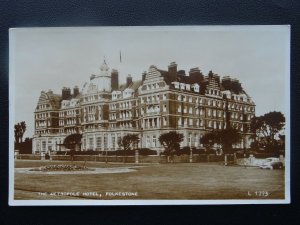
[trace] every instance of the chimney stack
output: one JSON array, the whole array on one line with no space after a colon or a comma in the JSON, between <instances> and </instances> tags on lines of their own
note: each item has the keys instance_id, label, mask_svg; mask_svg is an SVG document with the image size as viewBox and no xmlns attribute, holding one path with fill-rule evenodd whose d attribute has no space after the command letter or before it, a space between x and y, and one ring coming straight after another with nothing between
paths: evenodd
<instances>
[{"instance_id":1,"label":"chimney stack","mask_svg":"<svg viewBox=\"0 0 300 225\"><path fill-rule=\"evenodd\" d=\"M189 75L192 83L198 83L203 81L204 79L204 77L202 73L201 73L199 68L197 67L193 68L191 68L189 72Z\"/></svg>"},{"instance_id":2,"label":"chimney stack","mask_svg":"<svg viewBox=\"0 0 300 225\"><path fill-rule=\"evenodd\" d=\"M119 88L119 83L118 74L118 70L112 69L111 74L111 87L112 91L120 89Z\"/></svg>"},{"instance_id":3,"label":"chimney stack","mask_svg":"<svg viewBox=\"0 0 300 225\"><path fill-rule=\"evenodd\" d=\"M77 97L75 96L79 95L79 87L77 86L76 85L73 89L73 97Z\"/></svg>"},{"instance_id":4,"label":"chimney stack","mask_svg":"<svg viewBox=\"0 0 300 225\"><path fill-rule=\"evenodd\" d=\"M177 79L177 66L176 62L171 62L169 66L168 67L169 76L171 81L176 81Z\"/></svg>"},{"instance_id":5,"label":"chimney stack","mask_svg":"<svg viewBox=\"0 0 300 225\"><path fill-rule=\"evenodd\" d=\"M130 87L129 86L132 82L132 78L130 74L128 74L126 81L126 87Z\"/></svg>"},{"instance_id":6,"label":"chimney stack","mask_svg":"<svg viewBox=\"0 0 300 225\"><path fill-rule=\"evenodd\" d=\"M63 87L62 92L62 100L65 100L71 97L71 89L66 87Z\"/></svg>"}]
</instances>

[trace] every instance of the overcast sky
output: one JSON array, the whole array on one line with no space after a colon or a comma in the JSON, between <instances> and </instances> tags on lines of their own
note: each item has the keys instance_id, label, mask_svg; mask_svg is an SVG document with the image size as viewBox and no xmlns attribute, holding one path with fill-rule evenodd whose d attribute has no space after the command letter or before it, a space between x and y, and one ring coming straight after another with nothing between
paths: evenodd
<instances>
[{"instance_id":1,"label":"overcast sky","mask_svg":"<svg viewBox=\"0 0 300 225\"><path fill-rule=\"evenodd\" d=\"M103 62L104 56L110 69L119 69L120 83L124 82L127 74L131 74L134 79L141 79L142 71L147 71L150 65L155 65L159 68L166 70L170 62L175 61L178 65L178 69L182 69L188 72L191 67L198 67L206 75L210 69L222 77L227 75L239 79L247 93L252 97L256 104L256 114L261 115L270 111L280 111L287 115L286 106L286 98L289 76L289 26L207 26L205 27L151 27L79 28L48 28L14 29L10 31L10 79L16 78L10 83L14 85L15 115L15 123L26 120L27 126L27 131L23 137L32 137L34 130L34 111L41 91L50 89L59 94L64 86L72 88L77 85L81 88L84 83L89 80L90 75L99 73L99 68ZM123 58L120 64L120 50Z\"/></svg>"}]
</instances>

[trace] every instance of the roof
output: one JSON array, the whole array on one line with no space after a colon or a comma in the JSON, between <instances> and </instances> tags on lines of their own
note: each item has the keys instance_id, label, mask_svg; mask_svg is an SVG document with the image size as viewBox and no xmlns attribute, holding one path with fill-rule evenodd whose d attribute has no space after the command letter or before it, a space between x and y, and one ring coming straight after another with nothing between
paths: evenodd
<instances>
[{"instance_id":1,"label":"roof","mask_svg":"<svg viewBox=\"0 0 300 225\"><path fill-rule=\"evenodd\" d=\"M60 108L61 96L57 94L49 93L47 93L47 94L49 98L50 103L53 108L54 109L58 109Z\"/></svg>"},{"instance_id":2,"label":"roof","mask_svg":"<svg viewBox=\"0 0 300 225\"><path fill-rule=\"evenodd\" d=\"M172 82L177 82L189 84L193 84L198 83L201 87L201 93L204 94L206 88L217 87L215 88L220 88L220 90L228 90L235 94L247 94L243 89L240 82L238 80L230 78L229 76L225 76L221 83L220 79L220 75L214 74L211 70L207 76L205 76L201 73L199 69L195 68L193 71L191 68L190 74L186 75L184 70L178 70L177 73L176 79L174 79L168 71L157 69L161 74L164 79L165 82L172 87ZM227 80L226 83L227 84L223 83L223 80Z\"/></svg>"},{"instance_id":3,"label":"roof","mask_svg":"<svg viewBox=\"0 0 300 225\"><path fill-rule=\"evenodd\" d=\"M57 94L55 94L51 91L46 92L42 91L40 96L39 99L38 104L44 104L42 103L46 101L49 102L49 103L53 109L58 109L60 108L61 96Z\"/></svg>"},{"instance_id":4,"label":"roof","mask_svg":"<svg viewBox=\"0 0 300 225\"><path fill-rule=\"evenodd\" d=\"M127 85L125 84L120 85L120 86L118 90L119 91L123 91L127 88L129 88L134 90L135 91L141 86L142 82L142 80L136 80L138 81L134 81L127 87Z\"/></svg>"}]
</instances>

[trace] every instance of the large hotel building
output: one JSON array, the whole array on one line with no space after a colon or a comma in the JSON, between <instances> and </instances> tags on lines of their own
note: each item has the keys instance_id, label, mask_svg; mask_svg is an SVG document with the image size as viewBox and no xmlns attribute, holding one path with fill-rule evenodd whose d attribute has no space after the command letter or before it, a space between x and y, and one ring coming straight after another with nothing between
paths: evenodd
<instances>
[{"instance_id":1,"label":"large hotel building","mask_svg":"<svg viewBox=\"0 0 300 225\"><path fill-rule=\"evenodd\" d=\"M114 69L110 70L104 60L98 75L91 75L90 81L85 83L81 90L76 86L71 93L71 88L64 87L61 94L55 94L51 91L41 92L35 112L35 133L33 139L33 153L63 150L63 142L68 135L76 133L82 134L81 150L102 150L106 151L120 149L117 143L120 138L127 134L138 134L140 138L139 147L153 149L159 153L164 150L159 141L159 135L171 131L178 131L184 135L184 139L180 146L187 146L201 148L200 137L214 129L224 129L228 126L233 126L239 129L243 137L240 143L235 147L244 148L249 148L251 134L249 130L250 121L255 114L255 104L243 89L239 81L226 76L221 79L218 75L211 72L204 76L198 68L191 68L188 74L183 70L178 70L175 62L170 63L167 70L158 69L155 65L150 66L148 72L144 72L140 80L134 80L128 74L125 84L119 84L119 76L118 71Z\"/></svg>"}]
</instances>

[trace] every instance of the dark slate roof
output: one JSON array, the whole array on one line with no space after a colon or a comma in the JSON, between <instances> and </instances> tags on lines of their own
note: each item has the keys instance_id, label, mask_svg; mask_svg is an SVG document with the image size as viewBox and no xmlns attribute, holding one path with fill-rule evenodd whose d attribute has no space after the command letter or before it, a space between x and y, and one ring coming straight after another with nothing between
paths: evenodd
<instances>
[{"instance_id":1,"label":"dark slate roof","mask_svg":"<svg viewBox=\"0 0 300 225\"><path fill-rule=\"evenodd\" d=\"M121 84L118 90L119 91L123 91L127 88L133 89L135 91L139 88L142 83L142 80L136 80L138 81L134 81L128 86L128 88L126 84Z\"/></svg>"},{"instance_id":2,"label":"dark slate roof","mask_svg":"<svg viewBox=\"0 0 300 225\"><path fill-rule=\"evenodd\" d=\"M47 92L46 94L47 94L49 101L53 109L58 109L60 108L61 96L57 94L55 94L51 92Z\"/></svg>"},{"instance_id":3,"label":"dark slate roof","mask_svg":"<svg viewBox=\"0 0 300 225\"><path fill-rule=\"evenodd\" d=\"M223 86L219 76L211 71L209 73L206 77L199 71L198 73L190 74L186 75L185 71L183 70L178 70L177 73L177 79L175 80L170 76L169 72L164 70L158 69L164 79L165 82L172 87L172 82L176 82L175 81L183 83L190 84L198 83L201 87L201 93L203 94L205 93L205 89L209 86L211 77L212 78L213 76L215 80L221 91L222 90L229 90L234 93L237 94L247 94L243 89L240 83L239 82L235 84L230 83L229 85Z\"/></svg>"}]
</instances>

